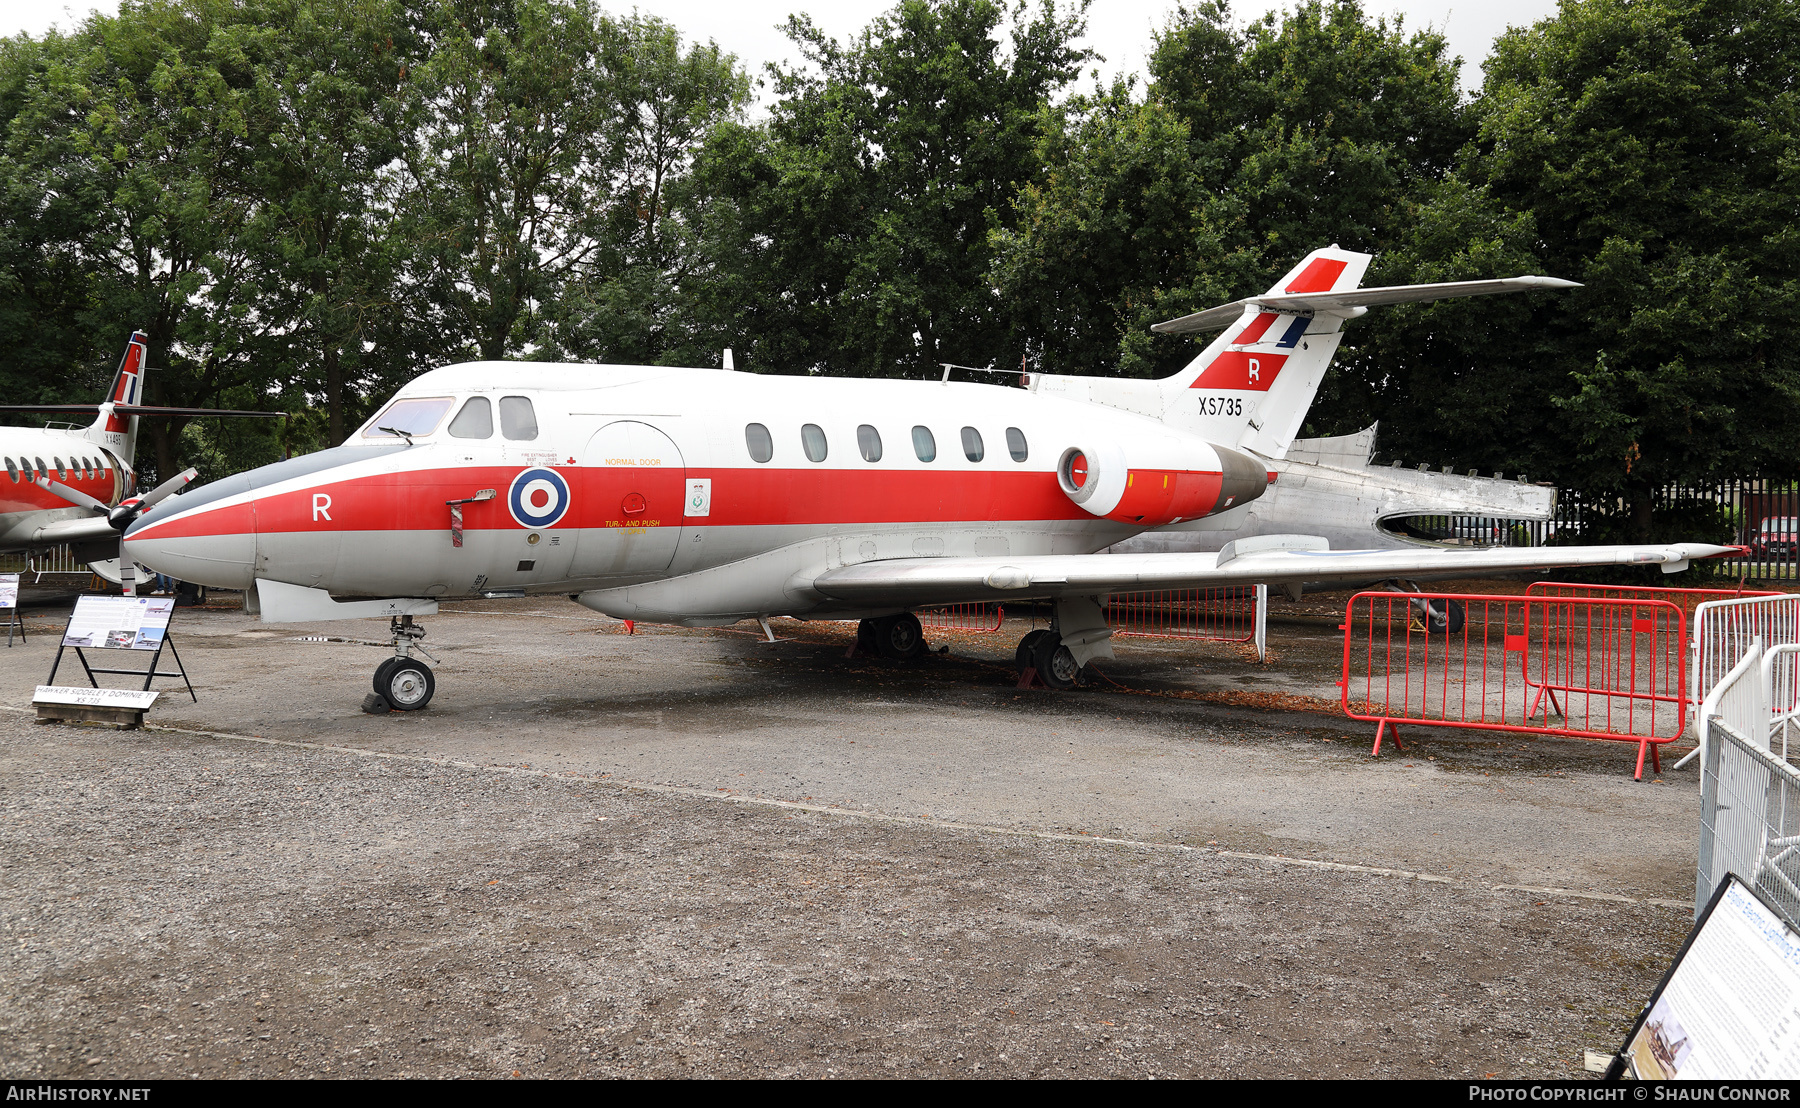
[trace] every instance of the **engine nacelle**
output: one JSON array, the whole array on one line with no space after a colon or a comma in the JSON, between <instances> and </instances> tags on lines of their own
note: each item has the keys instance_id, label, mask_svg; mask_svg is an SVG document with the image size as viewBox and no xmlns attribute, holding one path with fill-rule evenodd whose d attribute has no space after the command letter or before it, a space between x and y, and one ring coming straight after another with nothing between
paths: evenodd
<instances>
[{"instance_id":1,"label":"engine nacelle","mask_svg":"<svg viewBox=\"0 0 1800 1108\"><path fill-rule=\"evenodd\" d=\"M1222 512L1259 497L1274 477L1256 458L1225 447L1191 441L1151 441L1130 446L1103 440L1066 448L1058 464L1057 477L1064 492L1074 502L1093 515L1143 527L1161 527Z\"/></svg>"}]
</instances>

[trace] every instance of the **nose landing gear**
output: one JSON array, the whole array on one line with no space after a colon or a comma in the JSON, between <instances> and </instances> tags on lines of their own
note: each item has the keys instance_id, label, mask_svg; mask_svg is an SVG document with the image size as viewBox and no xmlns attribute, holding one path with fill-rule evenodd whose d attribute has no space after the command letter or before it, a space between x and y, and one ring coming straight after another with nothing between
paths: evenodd
<instances>
[{"instance_id":1,"label":"nose landing gear","mask_svg":"<svg viewBox=\"0 0 1800 1108\"><path fill-rule=\"evenodd\" d=\"M376 670L373 679L374 692L363 700L363 710L371 714L382 714L390 710L415 711L425 708L435 693L435 677L429 667L412 656L415 651L437 661L419 642L426 634L425 629L415 623L412 615L394 618L390 624L390 635L396 655L384 661Z\"/></svg>"}]
</instances>

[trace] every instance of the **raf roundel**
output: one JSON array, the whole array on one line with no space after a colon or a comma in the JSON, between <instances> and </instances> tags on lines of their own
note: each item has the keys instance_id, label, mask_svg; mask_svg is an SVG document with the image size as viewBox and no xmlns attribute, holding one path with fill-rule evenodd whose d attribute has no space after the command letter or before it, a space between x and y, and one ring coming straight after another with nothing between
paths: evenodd
<instances>
[{"instance_id":1,"label":"raf roundel","mask_svg":"<svg viewBox=\"0 0 1800 1108\"><path fill-rule=\"evenodd\" d=\"M508 495L508 506L513 517L522 527L543 528L554 526L565 514L571 501L567 484L561 475L550 469L534 468L520 472L513 480Z\"/></svg>"}]
</instances>

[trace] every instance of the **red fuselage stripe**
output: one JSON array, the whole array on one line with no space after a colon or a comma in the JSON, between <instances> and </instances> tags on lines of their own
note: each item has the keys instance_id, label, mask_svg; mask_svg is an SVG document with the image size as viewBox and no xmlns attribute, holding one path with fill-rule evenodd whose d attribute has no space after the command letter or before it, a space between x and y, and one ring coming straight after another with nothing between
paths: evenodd
<instances>
[{"instance_id":1,"label":"red fuselage stripe","mask_svg":"<svg viewBox=\"0 0 1800 1108\"><path fill-rule=\"evenodd\" d=\"M1054 474L1040 471L792 469L625 469L570 467L555 470L570 485L572 505L553 528L580 529L627 525L764 526L935 523L997 523L1095 518L1064 496ZM498 490L495 500L462 505L465 530L520 529L506 504L512 480L523 470L517 466L427 470L376 475L320 484L164 521L145 528L142 538L175 538L258 532L429 530L449 527L447 501L467 499L484 487ZM704 517L683 517L687 479L711 479L710 513ZM1209 474L1214 491L1219 475Z\"/></svg>"}]
</instances>

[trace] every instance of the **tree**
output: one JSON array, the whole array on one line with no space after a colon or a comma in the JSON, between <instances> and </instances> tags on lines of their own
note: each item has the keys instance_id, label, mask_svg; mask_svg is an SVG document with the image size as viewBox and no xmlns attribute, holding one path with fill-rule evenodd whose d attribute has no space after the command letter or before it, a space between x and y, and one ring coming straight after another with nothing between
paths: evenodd
<instances>
[{"instance_id":1,"label":"tree","mask_svg":"<svg viewBox=\"0 0 1800 1108\"><path fill-rule=\"evenodd\" d=\"M1564 4L1556 17L1500 38L1474 111L1480 130L1449 185L1420 208L1415 233L1390 273L1484 276L1480 253L1585 283L1582 289L1514 304L1403 311L1378 324L1368 351L1385 362L1377 405L1411 412L1391 425L1394 448L1423 451L1429 442L1450 459L1524 468L1625 508L1622 533L1643 541L1662 531L1653 516L1659 487L1751 471L1786 478L1799 469L1788 432L1800 411L1800 353L1780 337L1800 322L1800 241L1794 226L1800 203L1800 122L1790 69L1800 46L1800 5L1779 0L1585 0ZM1505 318L1492 343L1480 341L1481 325Z\"/></svg>"},{"instance_id":2,"label":"tree","mask_svg":"<svg viewBox=\"0 0 1800 1108\"><path fill-rule=\"evenodd\" d=\"M706 134L723 121L737 119L749 98L749 79L733 58L711 42L682 50L678 32L666 22L637 14L606 24L601 62L619 122L607 135L602 163L613 171L592 251L575 267L555 298L553 340L557 351L595 360L648 363L666 359L693 364L717 352L696 347L695 323L706 314L695 301L709 268L694 221L705 200L695 195L691 173L695 155Z\"/></svg>"},{"instance_id":3,"label":"tree","mask_svg":"<svg viewBox=\"0 0 1800 1108\"><path fill-rule=\"evenodd\" d=\"M993 279L1014 312L1015 331L1048 369L1161 376L1193 355L1192 340L1150 336L1149 323L1263 289L1309 250L1334 242L1352 250L1383 251L1405 238L1413 205L1446 175L1471 131L1458 97L1457 65L1436 32L1407 34L1401 24L1367 18L1356 0L1314 1L1235 30L1223 0L1212 0L1195 9L1179 8L1157 41L1142 102L1123 84L1049 112L1039 153L1049 169L1019 193L1017 230L999 234Z\"/></svg>"},{"instance_id":4,"label":"tree","mask_svg":"<svg viewBox=\"0 0 1800 1108\"><path fill-rule=\"evenodd\" d=\"M327 441L336 444L346 435L346 415L364 378L385 376L376 367L395 352L392 332L380 326L397 302L398 241L391 166L403 156L408 138L402 80L415 49L398 10L384 0L268 0L256 23L230 28L235 60L253 74L257 110L249 122L243 190L254 206L241 237L261 272L239 310L264 329L257 356L294 367L289 387L324 401Z\"/></svg>"},{"instance_id":5,"label":"tree","mask_svg":"<svg viewBox=\"0 0 1800 1108\"><path fill-rule=\"evenodd\" d=\"M486 359L498 359L546 341L543 308L594 254L615 175L611 135L621 126L621 100L609 86L603 59L608 29L590 0L439 0L426 17L429 57L414 76L421 130L407 158L402 208L413 273L410 294L420 326L439 330L445 352L467 349Z\"/></svg>"},{"instance_id":6,"label":"tree","mask_svg":"<svg viewBox=\"0 0 1800 1108\"><path fill-rule=\"evenodd\" d=\"M13 93L8 100L4 177L11 222L7 283L35 291L30 304L48 333L65 343L63 377L83 392L63 399L94 400L132 329L148 332L155 362L146 397L152 403L189 406L215 403L226 391L262 382L259 368L232 336L231 307L254 272L241 234L253 205L235 185L247 120L254 112L254 83L220 44L217 33L239 15L229 0L123 3L118 17L92 16L73 36L51 36L33 49L15 39L9 50ZM168 420L143 421L155 471L166 475L179 467L181 426ZM41 348L27 358L49 360Z\"/></svg>"},{"instance_id":7,"label":"tree","mask_svg":"<svg viewBox=\"0 0 1800 1108\"><path fill-rule=\"evenodd\" d=\"M905 0L844 46L828 38L805 17L791 18L787 29L811 68L771 70L778 99L765 125L722 125L713 131L697 172L709 210L701 217L714 267L705 296L720 312L718 332L741 335L747 365L779 371L885 375L918 371L944 361L979 364L1013 359L1001 308L985 278L993 255L988 232L994 221L1010 222L1014 190L1038 173L1035 150L1045 102L1073 79L1088 53L1072 45L1083 26L1082 9L1064 16L1047 0L1034 12L1021 3L1009 11L988 0Z\"/></svg>"}]
</instances>

